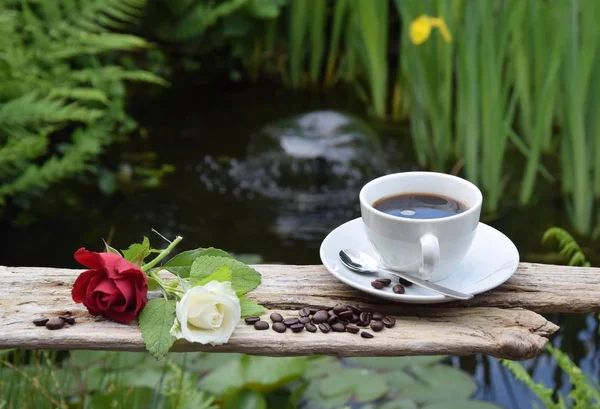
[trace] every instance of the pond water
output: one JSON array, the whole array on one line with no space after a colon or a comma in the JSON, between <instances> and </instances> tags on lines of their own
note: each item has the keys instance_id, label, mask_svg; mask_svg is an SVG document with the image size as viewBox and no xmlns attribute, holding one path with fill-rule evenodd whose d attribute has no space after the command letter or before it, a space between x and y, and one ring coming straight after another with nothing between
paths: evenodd
<instances>
[{"instance_id":1,"label":"pond water","mask_svg":"<svg viewBox=\"0 0 600 409\"><path fill-rule=\"evenodd\" d=\"M368 121L362 105L351 89L336 89L325 92L295 92L266 84L259 87L230 85L226 87L192 86L189 77L160 94L139 96L132 101L131 110L145 131L126 144L116 146L107 154L106 162L117 167L121 159L136 154L156 155L156 163L172 163L177 169L160 188L131 192L125 187L116 195L104 196L93 187L73 189L71 184L57 187L27 212L31 224L20 226L5 222L0 241L1 264L78 267L71 254L79 247L101 250L103 237L119 248L139 240L153 228L168 237L183 235L185 248L214 246L239 254L260 255L265 262L296 264L320 264L318 250L321 240L336 226L359 215L357 196L363 179L386 173L418 169L412 149L408 128L406 123ZM334 160L310 162L315 169L296 169L288 174L289 162L279 169L267 169L266 162L257 159L266 148L256 144L257 132L274 121L319 110L338 110L365 119L378 139L371 148L381 152L376 158L361 159L357 170ZM483 220L503 232L516 243L523 261L559 262L539 243L543 232L550 226L567 226L558 189L542 182L540 189L544 205L520 209L512 198L509 179L507 193L498 215L484 215ZM530 408L533 396L494 359L482 356L464 358L453 358L451 362L473 374L479 386L476 398L493 401L507 408ZM599 355L597 351L597 320L592 316L558 314L547 317L562 327L554 343L570 353L586 373L596 377L600 375ZM523 363L533 370L536 379L568 392L567 384L552 360L543 355ZM519 177L519 155L509 152L509 161L516 164L509 177ZM327 158L327 154L302 151L303 158L314 156ZM583 241L584 246L594 264L592 245ZM300 148L291 140L292 149L298 152ZM160 239L150 236L155 243Z\"/></svg>"}]
</instances>

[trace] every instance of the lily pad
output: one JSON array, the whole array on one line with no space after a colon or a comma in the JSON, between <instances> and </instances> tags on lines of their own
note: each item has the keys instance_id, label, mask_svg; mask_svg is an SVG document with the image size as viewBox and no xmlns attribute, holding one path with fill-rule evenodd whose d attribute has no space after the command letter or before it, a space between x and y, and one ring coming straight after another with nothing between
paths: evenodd
<instances>
[{"instance_id":1,"label":"lily pad","mask_svg":"<svg viewBox=\"0 0 600 409\"><path fill-rule=\"evenodd\" d=\"M476 391L476 385L470 376L462 370L443 365L436 365L438 366L427 368L419 368L419 372L418 377L420 381L410 387L400 391L401 396L412 399L418 402L426 403L443 402L458 400L466 400Z\"/></svg>"},{"instance_id":2,"label":"lily pad","mask_svg":"<svg viewBox=\"0 0 600 409\"><path fill-rule=\"evenodd\" d=\"M358 366L376 369L402 369L411 366L430 366L435 364L446 358L445 356L409 356L407 357L372 357L350 358L346 361Z\"/></svg>"},{"instance_id":3,"label":"lily pad","mask_svg":"<svg viewBox=\"0 0 600 409\"><path fill-rule=\"evenodd\" d=\"M395 399L394 401L388 402L378 406L378 409L418 409L418 407L416 403L412 400L408 399Z\"/></svg>"},{"instance_id":4,"label":"lily pad","mask_svg":"<svg viewBox=\"0 0 600 409\"><path fill-rule=\"evenodd\" d=\"M495 404L489 402L470 400L472 401L464 400L465 401L444 402L440 402L422 407L422 409L502 409L501 407Z\"/></svg>"}]
</instances>

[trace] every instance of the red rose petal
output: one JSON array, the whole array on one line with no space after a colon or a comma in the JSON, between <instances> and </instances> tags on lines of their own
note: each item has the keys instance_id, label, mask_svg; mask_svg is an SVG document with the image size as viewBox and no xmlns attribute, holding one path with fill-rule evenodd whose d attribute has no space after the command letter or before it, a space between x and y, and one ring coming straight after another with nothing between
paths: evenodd
<instances>
[{"instance_id":1,"label":"red rose petal","mask_svg":"<svg viewBox=\"0 0 600 409\"><path fill-rule=\"evenodd\" d=\"M89 268L98 269L104 267L101 259L96 252L91 252L82 247L82 248L78 249L74 254L74 258L81 264Z\"/></svg>"},{"instance_id":2,"label":"red rose petal","mask_svg":"<svg viewBox=\"0 0 600 409\"><path fill-rule=\"evenodd\" d=\"M129 323L135 319L137 315L137 311L124 311L106 310L103 315L107 318L114 321L125 324Z\"/></svg>"},{"instance_id":3,"label":"red rose petal","mask_svg":"<svg viewBox=\"0 0 600 409\"><path fill-rule=\"evenodd\" d=\"M75 281L72 290L72 298L74 302L78 303L82 303L86 300L87 289L89 288L89 284L93 277L99 274L102 274L102 272L97 270L89 270L80 274Z\"/></svg>"}]
</instances>

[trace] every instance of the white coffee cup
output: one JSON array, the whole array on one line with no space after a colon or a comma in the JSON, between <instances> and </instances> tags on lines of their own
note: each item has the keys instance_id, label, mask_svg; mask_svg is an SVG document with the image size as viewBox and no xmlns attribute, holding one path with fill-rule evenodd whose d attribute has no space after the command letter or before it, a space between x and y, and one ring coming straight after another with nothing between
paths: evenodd
<instances>
[{"instance_id":1,"label":"white coffee cup","mask_svg":"<svg viewBox=\"0 0 600 409\"><path fill-rule=\"evenodd\" d=\"M380 177L369 182L362 188L359 195L362 218L367 236L382 264L430 281L439 281L450 275L464 257L472 243L479 221L483 197L481 191L471 182L455 176L433 172L403 172ZM383 198L406 193L421 193L439 195L454 199L464 204L468 209L452 216L433 219L412 219L390 215L374 208L372 204Z\"/></svg>"}]
</instances>

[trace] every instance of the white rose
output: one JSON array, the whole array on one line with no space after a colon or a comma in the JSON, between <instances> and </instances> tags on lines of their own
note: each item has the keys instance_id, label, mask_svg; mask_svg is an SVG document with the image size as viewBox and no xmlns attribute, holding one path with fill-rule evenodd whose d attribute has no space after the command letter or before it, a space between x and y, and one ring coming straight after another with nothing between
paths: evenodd
<instances>
[{"instance_id":1,"label":"white rose","mask_svg":"<svg viewBox=\"0 0 600 409\"><path fill-rule=\"evenodd\" d=\"M203 286L194 287L188 290L176 305L176 318L171 334L178 338L184 338L188 341L197 343L217 345L227 343L241 317L241 309L239 300L231 286L230 282L211 281Z\"/></svg>"}]
</instances>

